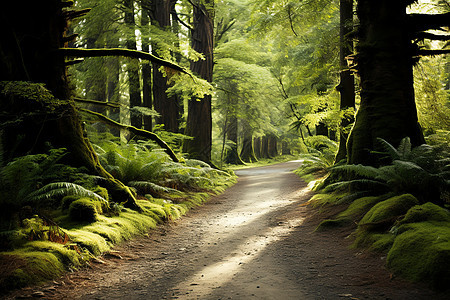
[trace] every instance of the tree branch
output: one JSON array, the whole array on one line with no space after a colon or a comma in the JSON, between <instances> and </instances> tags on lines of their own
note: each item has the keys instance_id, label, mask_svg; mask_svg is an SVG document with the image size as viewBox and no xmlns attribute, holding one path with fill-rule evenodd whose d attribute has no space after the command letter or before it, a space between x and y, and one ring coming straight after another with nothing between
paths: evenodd
<instances>
[{"instance_id":1,"label":"tree branch","mask_svg":"<svg viewBox=\"0 0 450 300\"><path fill-rule=\"evenodd\" d=\"M415 36L416 39L421 40L426 39L442 41L446 41L450 40L450 35L438 35L427 32L418 32Z\"/></svg>"},{"instance_id":2,"label":"tree branch","mask_svg":"<svg viewBox=\"0 0 450 300\"><path fill-rule=\"evenodd\" d=\"M443 14L412 14L408 15L410 28L412 28L414 32L430 30L434 29L435 30L443 30L442 26L443 27L450 27L450 13Z\"/></svg>"},{"instance_id":3,"label":"tree branch","mask_svg":"<svg viewBox=\"0 0 450 300\"><path fill-rule=\"evenodd\" d=\"M112 56L120 56L151 61L158 64L172 69L189 75L192 75L182 67L176 64L166 60L160 58L152 54L141 51L127 49L115 48L89 49L81 48L59 48L58 52L66 56L77 57L89 57Z\"/></svg>"},{"instance_id":4,"label":"tree branch","mask_svg":"<svg viewBox=\"0 0 450 300\"><path fill-rule=\"evenodd\" d=\"M74 98L73 98L75 102L78 102L92 104L97 105L106 106L114 108L120 108L122 105L119 103L108 102L100 101L96 100L86 99L76 97Z\"/></svg>"},{"instance_id":5,"label":"tree branch","mask_svg":"<svg viewBox=\"0 0 450 300\"><path fill-rule=\"evenodd\" d=\"M176 155L167 143L160 139L156 134L146 130L136 128L136 127L123 124L117 122L99 113L95 112L85 109L80 108L79 110L81 111L95 116L99 119L107 124L120 129L124 129L142 137L147 138L157 143L160 147L164 149L165 151L174 162L180 162Z\"/></svg>"},{"instance_id":6,"label":"tree branch","mask_svg":"<svg viewBox=\"0 0 450 300\"><path fill-rule=\"evenodd\" d=\"M442 49L440 50L418 50L418 55L421 56L430 56L441 55L448 54L450 53L450 49Z\"/></svg>"}]
</instances>

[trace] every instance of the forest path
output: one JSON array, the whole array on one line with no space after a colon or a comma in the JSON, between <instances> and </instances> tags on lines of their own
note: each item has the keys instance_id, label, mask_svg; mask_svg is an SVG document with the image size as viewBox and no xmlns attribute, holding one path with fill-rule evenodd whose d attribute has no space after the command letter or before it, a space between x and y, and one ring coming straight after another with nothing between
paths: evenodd
<instances>
[{"instance_id":1,"label":"forest path","mask_svg":"<svg viewBox=\"0 0 450 300\"><path fill-rule=\"evenodd\" d=\"M391 280L383 265L385 261L379 257L364 255L348 249L350 241L343 238L349 234L347 230L313 233L317 222L308 217L312 214L311 210L301 204L306 202L311 195L305 184L292 172L300 163L295 161L269 166L237 171L239 178L238 183L219 196L213 198L205 205L193 210L179 221L150 232L149 236L135 239L116 248L116 252L103 258L106 263L94 264L93 268L70 274L58 281L44 291L47 299L439 299L437 295L425 288L407 283L397 279Z\"/></svg>"}]
</instances>

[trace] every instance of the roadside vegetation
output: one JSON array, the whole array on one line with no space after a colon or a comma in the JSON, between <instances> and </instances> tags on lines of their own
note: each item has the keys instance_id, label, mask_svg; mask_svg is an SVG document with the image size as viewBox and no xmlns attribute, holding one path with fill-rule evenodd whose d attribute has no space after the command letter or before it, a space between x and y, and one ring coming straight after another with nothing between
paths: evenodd
<instances>
[{"instance_id":1,"label":"roadside vegetation","mask_svg":"<svg viewBox=\"0 0 450 300\"><path fill-rule=\"evenodd\" d=\"M409 138L404 138L396 148L384 140L378 139L384 150L377 153L385 163L378 167L359 165L346 165L330 163L330 147L324 147L320 150L313 149L305 157L305 163L295 172L310 183L316 193L308 203L326 216L316 230L332 230L337 227L349 226L353 229L349 237L353 242L352 247L378 252L386 257L386 265L393 275L402 277L415 282L425 282L439 290L447 290L450 277L450 154L449 150L450 138L448 132L440 131L427 137L428 144L412 148Z\"/></svg>"}]
</instances>

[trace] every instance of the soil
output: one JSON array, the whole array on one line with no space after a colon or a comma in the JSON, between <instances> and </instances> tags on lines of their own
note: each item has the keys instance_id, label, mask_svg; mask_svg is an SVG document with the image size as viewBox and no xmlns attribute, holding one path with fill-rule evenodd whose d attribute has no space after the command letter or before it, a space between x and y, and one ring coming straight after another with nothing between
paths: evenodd
<instances>
[{"instance_id":1,"label":"soil","mask_svg":"<svg viewBox=\"0 0 450 300\"><path fill-rule=\"evenodd\" d=\"M294 161L276 165L237 171L239 178L238 183L219 196L214 197L204 205L193 210L180 220L151 231L147 236L134 239L119 246L92 264L91 268L72 273L45 286L24 289L11 294L7 298L35 296L47 299L450 299L449 295L435 293L423 285L410 283L392 276L384 266L385 256L349 249L351 228L344 228L321 232L313 232L319 221L317 211L303 204L312 196L305 183L290 171L298 167L299 162Z\"/></svg>"}]
</instances>

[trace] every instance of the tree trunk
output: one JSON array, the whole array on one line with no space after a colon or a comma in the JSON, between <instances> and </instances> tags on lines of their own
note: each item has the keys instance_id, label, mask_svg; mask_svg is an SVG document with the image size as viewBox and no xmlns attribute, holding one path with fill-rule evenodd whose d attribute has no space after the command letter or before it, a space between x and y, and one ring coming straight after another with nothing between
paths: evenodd
<instances>
[{"instance_id":1,"label":"tree trunk","mask_svg":"<svg viewBox=\"0 0 450 300\"><path fill-rule=\"evenodd\" d=\"M144 62L142 65L142 100L143 106L151 109L153 108L152 93L152 68L149 62ZM142 9L141 18L141 28L143 36L142 37L142 51L149 53L150 51L150 26L150 20L149 16L150 12L148 6L141 4ZM152 116L143 116L143 128L148 131L152 131L153 125Z\"/></svg>"},{"instance_id":2,"label":"tree trunk","mask_svg":"<svg viewBox=\"0 0 450 300\"><path fill-rule=\"evenodd\" d=\"M269 139L267 135L266 135L261 138L261 158L270 158L269 151Z\"/></svg>"},{"instance_id":3,"label":"tree trunk","mask_svg":"<svg viewBox=\"0 0 450 300\"><path fill-rule=\"evenodd\" d=\"M191 99L188 104L188 114L185 134L194 138L183 142L183 152L188 153L191 158L195 158L210 163L211 159L212 131L211 100L211 95L205 95L203 99ZM204 55L205 59L191 62L191 70L207 81L212 82L213 69L214 21L214 0L204 0L205 4L198 3L194 5L193 17L194 19L194 27L192 31L192 48L196 51Z\"/></svg>"},{"instance_id":4,"label":"tree trunk","mask_svg":"<svg viewBox=\"0 0 450 300\"><path fill-rule=\"evenodd\" d=\"M135 60L130 60L127 64L127 68L129 91L130 107L142 106L141 92L140 87L139 62ZM137 50L135 31L136 26L134 16L134 0L124 0L125 14L124 20L126 25L128 26L128 30L126 38L126 48L133 50ZM132 113L130 117L131 125L137 128L142 128L142 117L140 114Z\"/></svg>"},{"instance_id":5,"label":"tree trunk","mask_svg":"<svg viewBox=\"0 0 450 300\"><path fill-rule=\"evenodd\" d=\"M179 104L176 96L168 97L166 90L168 89L167 78L159 70L160 66L156 64L153 64L153 87L154 105L155 109L160 115L160 117L156 118L157 123L164 125L164 129L171 132L179 132ZM170 10L173 3L169 0L153 0L152 3L151 17L153 25L160 27L161 30L168 30L170 27ZM158 55L158 44L153 42L152 47L153 54Z\"/></svg>"},{"instance_id":6,"label":"tree trunk","mask_svg":"<svg viewBox=\"0 0 450 300\"><path fill-rule=\"evenodd\" d=\"M358 68L361 79L361 104L356 117L356 121L351 133L348 144L348 162L352 164L369 164L376 165L380 163L371 150L380 150L376 138L382 138L397 147L401 139L408 136L415 147L425 142L418 122L414 96L412 67L413 63L412 56L415 50L410 40L410 35L407 28L406 5L404 1L376 0L359 0L357 10L360 21L358 52Z\"/></svg>"},{"instance_id":7,"label":"tree trunk","mask_svg":"<svg viewBox=\"0 0 450 300\"><path fill-rule=\"evenodd\" d=\"M278 140L276 136L274 134L270 134L268 138L268 151L269 157L273 158L274 157L278 156L278 148L277 144Z\"/></svg>"},{"instance_id":8,"label":"tree trunk","mask_svg":"<svg viewBox=\"0 0 450 300\"><path fill-rule=\"evenodd\" d=\"M284 140L282 143L282 155L291 155L291 152L288 141Z\"/></svg>"},{"instance_id":9,"label":"tree trunk","mask_svg":"<svg viewBox=\"0 0 450 300\"><path fill-rule=\"evenodd\" d=\"M259 159L262 157L261 154L261 137L258 137L254 139L254 150L255 156L258 160Z\"/></svg>"},{"instance_id":10,"label":"tree trunk","mask_svg":"<svg viewBox=\"0 0 450 300\"><path fill-rule=\"evenodd\" d=\"M355 96L354 77L348 67L346 58L353 53L353 49L352 40L349 36L353 29L353 0L340 0L340 70L341 68L340 77L340 83L337 88L340 93L340 109L344 110L355 107ZM348 137L347 127L354 122L354 117L346 117L341 120L339 135L339 147L338 152L335 158L336 163L347 158L347 148L346 146Z\"/></svg>"},{"instance_id":11,"label":"tree trunk","mask_svg":"<svg viewBox=\"0 0 450 300\"><path fill-rule=\"evenodd\" d=\"M226 150L226 152L224 162L228 164L233 164L238 165L243 164L243 162L240 157L238 153L238 121L236 116L230 116L226 127L226 133L227 139L233 143L230 148Z\"/></svg>"},{"instance_id":12,"label":"tree trunk","mask_svg":"<svg viewBox=\"0 0 450 300\"><path fill-rule=\"evenodd\" d=\"M2 42L0 46L1 59L0 64L0 81L13 81L9 92L3 90L0 102L0 110L9 112L6 117L14 119L21 118L21 122L15 122L2 128L2 147L8 159L25 154L44 152L48 150L48 142L53 147L66 147L70 155L66 159L74 167L84 166L93 174L101 176L107 179L106 185L114 201L121 202L127 201L129 207L137 208L134 196L129 189L106 172L100 164L97 156L85 134L72 100L57 101L52 95L59 99L70 99L64 55L55 55L59 48L64 46L64 36L67 20L71 16L62 12L63 3L68 4L59 0L49 0L42 2L30 1L25 5L21 2L14 1L10 3L9 10L1 10L0 27L2 31ZM42 88L29 82L44 83L51 93ZM10 11L20 11L20 15L11 14Z\"/></svg>"},{"instance_id":13,"label":"tree trunk","mask_svg":"<svg viewBox=\"0 0 450 300\"><path fill-rule=\"evenodd\" d=\"M253 136L252 129L248 123L249 122L243 121L243 143L241 153L241 159L245 162L251 163L257 161L254 151L253 146Z\"/></svg>"}]
</instances>

